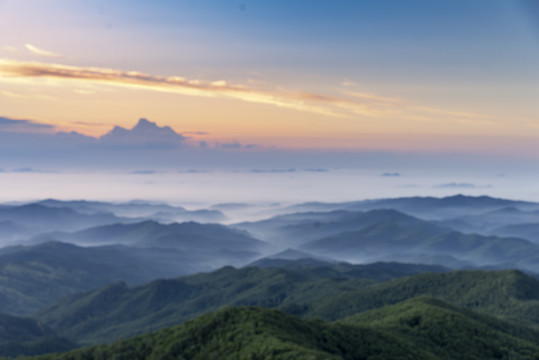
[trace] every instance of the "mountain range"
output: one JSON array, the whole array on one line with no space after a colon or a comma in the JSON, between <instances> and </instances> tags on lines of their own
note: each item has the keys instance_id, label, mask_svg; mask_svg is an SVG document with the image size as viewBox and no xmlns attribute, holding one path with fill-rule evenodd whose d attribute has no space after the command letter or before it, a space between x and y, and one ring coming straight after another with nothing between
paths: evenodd
<instances>
[{"instance_id":1,"label":"mountain range","mask_svg":"<svg viewBox=\"0 0 539 360\"><path fill-rule=\"evenodd\" d=\"M73 339L86 344L106 342L112 339L136 335L140 333L178 324L209 311L216 310L224 306L260 306L280 309L286 312L304 317L317 317L328 320L335 320L363 311L397 303L418 296L433 296L442 300L480 312L499 315L530 326L539 326L539 283L537 279L515 271L488 272L484 271L466 271L446 273L435 273L443 270L435 267L388 264L384 266L369 266L362 268L333 266L297 269L224 268L215 272L174 279L156 281L142 286L128 287L123 283L117 283L98 290L68 297L42 310L36 315L39 320L62 335L70 335Z\"/></svg>"},{"instance_id":2,"label":"mountain range","mask_svg":"<svg viewBox=\"0 0 539 360\"><path fill-rule=\"evenodd\" d=\"M0 242L24 244L0 248L0 329L6 334L0 344L0 356L31 355L123 340L113 344L42 357L47 358L107 358L122 351L124 358L164 358L168 356L236 358L241 354L275 358L399 358L452 359L537 358L539 318L539 250L534 231L538 226L539 203L459 195L446 198L400 198L328 204L310 203L284 207L273 205L265 210L278 215L261 220L227 225L207 222L233 222L234 216L254 211L261 217L263 208L246 204L228 204L195 210L166 204L138 201L123 203L47 200L22 204L0 205ZM185 221L196 216L201 222ZM351 346L360 342L364 347Z\"/></svg>"},{"instance_id":3,"label":"mountain range","mask_svg":"<svg viewBox=\"0 0 539 360\"><path fill-rule=\"evenodd\" d=\"M252 357L256 358L343 359L371 358L382 359L537 359L539 352L538 318L529 318L529 314L537 314L539 299L537 280L516 271L487 272L483 271L438 273L428 273L381 282L369 281L355 286L333 277L339 285L319 279L303 289L308 289L317 283L319 292L326 293L317 299L308 296L311 316L322 317L326 321L303 319L280 311L253 307L236 307L249 304L227 301L225 309L203 315L174 328L166 329L104 346L90 347L63 354L42 356L38 359L100 359L120 356L131 359L144 359L191 358L195 359ZM99 292L73 298L74 303L58 306L56 313L63 310L74 315L53 324L57 327L69 325L73 316L79 317L72 325L74 334L80 334L81 329L107 333L106 326L122 320L129 311L135 311L129 330L142 327L140 319L158 328L171 318L156 325L156 314L162 311L161 320L174 315L173 307L165 305L167 301L172 304L172 298L183 299L189 292L187 283L158 282L130 290L121 284L110 286ZM213 275L221 277L211 285L221 284L226 276L233 274L235 279L229 282L237 292L250 292L251 300L256 293L245 288L247 273L260 270L248 268L243 270L223 269ZM212 295L205 301L191 302L190 309L199 309L211 299L218 300L221 296ZM288 283L292 275L286 279L273 274L273 282L267 283L275 293L275 280ZM75 303L95 307L90 311L75 307ZM313 279L315 272L307 271L304 275ZM111 312L109 302L118 303ZM278 307L266 302L264 307ZM109 328L109 336L116 333ZM107 316L115 316L114 322ZM110 341L110 337L101 340Z\"/></svg>"},{"instance_id":4,"label":"mountain range","mask_svg":"<svg viewBox=\"0 0 539 360\"><path fill-rule=\"evenodd\" d=\"M171 249L142 249L117 245L94 247L81 247L71 244L56 242L47 242L32 246L7 247L0 249L0 301L2 305L2 312L19 315L27 315L52 302L66 295L98 288L112 282L125 281L130 284L140 284L159 278L173 277L209 269L202 267L196 257L190 254Z\"/></svg>"},{"instance_id":5,"label":"mountain range","mask_svg":"<svg viewBox=\"0 0 539 360\"><path fill-rule=\"evenodd\" d=\"M170 359L174 358L203 359L333 359L427 359L431 360L442 359L538 359L539 347L536 341L539 335L537 331L488 316L476 314L431 298L418 298L334 322L325 322L318 320L305 320L277 311L253 307L229 308L205 315L174 328L163 330L106 346L91 347L63 354L42 356L35 359L49 360L123 358L128 359Z\"/></svg>"}]
</instances>

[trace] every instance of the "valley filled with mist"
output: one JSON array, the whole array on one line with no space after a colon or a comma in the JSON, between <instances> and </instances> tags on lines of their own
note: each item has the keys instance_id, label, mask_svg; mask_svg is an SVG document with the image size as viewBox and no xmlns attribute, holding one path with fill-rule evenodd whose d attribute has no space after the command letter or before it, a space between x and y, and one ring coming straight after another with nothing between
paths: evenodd
<instances>
[{"instance_id":1,"label":"valley filled with mist","mask_svg":"<svg viewBox=\"0 0 539 360\"><path fill-rule=\"evenodd\" d=\"M0 280L1 324L0 357L66 352L41 359L111 358L120 352L124 358L234 358L240 354L270 358L397 358L446 359L537 358L539 351L539 213L539 203L482 196L455 195L446 197L405 197L342 202L264 203L223 203L197 208L140 200L124 202L45 200L23 203L7 203L0 206ZM472 343L466 334L475 333ZM473 343L481 347L470 352Z\"/></svg>"}]
</instances>

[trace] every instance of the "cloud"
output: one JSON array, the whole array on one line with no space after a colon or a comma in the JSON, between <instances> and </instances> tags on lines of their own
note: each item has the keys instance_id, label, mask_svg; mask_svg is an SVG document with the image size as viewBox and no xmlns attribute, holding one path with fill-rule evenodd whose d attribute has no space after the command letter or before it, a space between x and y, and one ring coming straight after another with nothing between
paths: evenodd
<instances>
[{"instance_id":1,"label":"cloud","mask_svg":"<svg viewBox=\"0 0 539 360\"><path fill-rule=\"evenodd\" d=\"M248 102L271 105L284 108L334 117L350 118L359 116L375 118L384 118L392 120L398 118L414 120L435 115L436 121L444 121L439 115L469 120L483 118L483 115L470 113L449 111L411 104L399 98L391 98L363 92L352 92L348 91L339 96L302 91L293 91L278 87L274 90L265 90L243 85L232 85L223 80L208 82L177 76L166 77L148 74L136 71L126 71L106 68L74 66L50 63L20 61L9 59L0 59L0 75L12 81L19 79L46 78L74 82L81 84L99 84L172 93L191 96L231 98Z\"/></svg>"},{"instance_id":2,"label":"cloud","mask_svg":"<svg viewBox=\"0 0 539 360\"><path fill-rule=\"evenodd\" d=\"M143 118L141 118L137 124L131 129L126 129L122 127L116 126L109 132L99 138L100 144L118 147L141 147L159 149L172 148L179 147L186 138L182 135L177 133L168 126L160 127L155 123Z\"/></svg>"},{"instance_id":3,"label":"cloud","mask_svg":"<svg viewBox=\"0 0 539 360\"><path fill-rule=\"evenodd\" d=\"M54 126L29 120L15 119L0 116L0 146L6 149L10 146L17 148L27 148L40 147L52 149L95 146L101 149L169 149L182 147L186 137L176 132L168 126L160 127L155 123L142 118L133 128L129 129L117 126L103 136L97 138L76 132L58 132ZM90 126L103 126L91 123Z\"/></svg>"},{"instance_id":4,"label":"cloud","mask_svg":"<svg viewBox=\"0 0 539 360\"><path fill-rule=\"evenodd\" d=\"M62 57L62 55L56 53L41 49L31 44L25 44L25 47L31 52L40 56L49 57L53 57L55 58Z\"/></svg>"},{"instance_id":5,"label":"cloud","mask_svg":"<svg viewBox=\"0 0 539 360\"><path fill-rule=\"evenodd\" d=\"M382 177L400 177L401 175L400 173L396 172L386 172L381 174Z\"/></svg>"},{"instance_id":6,"label":"cloud","mask_svg":"<svg viewBox=\"0 0 539 360\"><path fill-rule=\"evenodd\" d=\"M191 96L224 97L239 99L245 101L271 105L333 116L344 116L333 109L326 108L329 104L339 105L337 101L317 94L301 93L285 93L261 91L243 86L230 85L221 80L214 82L207 83L194 79L188 79L178 76L166 77L151 75L135 71L124 71L104 68L71 66L58 64L19 61L7 59L0 59L0 75L8 76L14 78L38 78L42 77L83 82L103 83L110 85L145 89L157 91L177 93ZM310 100L314 100L314 104Z\"/></svg>"},{"instance_id":7,"label":"cloud","mask_svg":"<svg viewBox=\"0 0 539 360\"><path fill-rule=\"evenodd\" d=\"M55 129L52 125L36 122L31 120L13 119L5 117L0 117L0 132L17 133L42 133L53 134Z\"/></svg>"},{"instance_id":8,"label":"cloud","mask_svg":"<svg viewBox=\"0 0 539 360\"><path fill-rule=\"evenodd\" d=\"M104 123L93 122L75 121L76 122L71 122L71 124L86 126L93 127L102 127L107 126L105 127L110 127L110 124Z\"/></svg>"},{"instance_id":9,"label":"cloud","mask_svg":"<svg viewBox=\"0 0 539 360\"><path fill-rule=\"evenodd\" d=\"M211 133L204 131L186 131L182 132L182 135L208 135Z\"/></svg>"},{"instance_id":10,"label":"cloud","mask_svg":"<svg viewBox=\"0 0 539 360\"><path fill-rule=\"evenodd\" d=\"M379 102L391 103L402 104L407 103L403 100L398 98L394 98L384 97L376 95L366 93L358 92L346 92L347 95L354 97L363 99L372 100Z\"/></svg>"},{"instance_id":11,"label":"cloud","mask_svg":"<svg viewBox=\"0 0 539 360\"><path fill-rule=\"evenodd\" d=\"M90 95L95 94L95 91L91 90L76 89L75 91L74 89L74 93L81 95Z\"/></svg>"},{"instance_id":12,"label":"cloud","mask_svg":"<svg viewBox=\"0 0 539 360\"><path fill-rule=\"evenodd\" d=\"M25 95L20 94L6 91L0 91L0 95L8 97L19 98L27 98L27 96Z\"/></svg>"},{"instance_id":13,"label":"cloud","mask_svg":"<svg viewBox=\"0 0 539 360\"><path fill-rule=\"evenodd\" d=\"M58 98L52 97L48 95L38 94L25 94L15 93L7 91L0 91L0 95L13 98L26 99L32 98L36 99L49 100L58 100Z\"/></svg>"}]
</instances>

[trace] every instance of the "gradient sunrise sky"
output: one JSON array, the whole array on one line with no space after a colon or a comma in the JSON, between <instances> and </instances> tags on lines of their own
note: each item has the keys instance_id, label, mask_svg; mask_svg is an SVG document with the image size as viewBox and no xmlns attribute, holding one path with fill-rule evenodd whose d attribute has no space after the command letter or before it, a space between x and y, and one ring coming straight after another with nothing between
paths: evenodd
<instances>
[{"instance_id":1,"label":"gradient sunrise sky","mask_svg":"<svg viewBox=\"0 0 539 360\"><path fill-rule=\"evenodd\" d=\"M53 0L0 0L0 116L51 124L58 131L72 131L100 137L115 125L132 127L141 116L185 134L198 141L217 142L235 141L282 148L408 151L434 151L526 154L535 153L539 132L539 3L534 0L393 0L271 1L251 0L101 1Z\"/></svg>"}]
</instances>

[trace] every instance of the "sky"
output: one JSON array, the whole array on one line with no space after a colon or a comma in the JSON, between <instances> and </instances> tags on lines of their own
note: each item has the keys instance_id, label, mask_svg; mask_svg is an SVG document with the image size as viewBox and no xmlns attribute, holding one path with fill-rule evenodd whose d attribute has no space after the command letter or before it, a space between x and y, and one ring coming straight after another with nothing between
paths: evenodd
<instances>
[{"instance_id":1,"label":"sky","mask_svg":"<svg viewBox=\"0 0 539 360\"><path fill-rule=\"evenodd\" d=\"M536 0L335 0L331 1L189 0L128 1L124 0L0 0L0 169L97 167L128 166L131 170L159 166L267 168L366 167L375 162L390 171L412 168L429 169L433 164L466 172L482 164L493 174L532 166L539 156L539 65L539 6ZM150 138L146 138L144 126L135 131L141 117L151 124Z\"/></svg>"}]
</instances>

